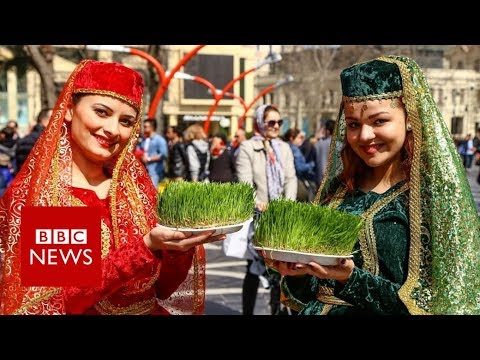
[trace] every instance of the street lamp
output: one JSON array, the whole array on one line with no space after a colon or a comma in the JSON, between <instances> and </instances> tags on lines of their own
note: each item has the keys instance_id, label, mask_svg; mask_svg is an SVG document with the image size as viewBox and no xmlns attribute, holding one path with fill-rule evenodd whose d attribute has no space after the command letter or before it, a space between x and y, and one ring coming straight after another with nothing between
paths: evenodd
<instances>
[{"instance_id":1,"label":"street lamp","mask_svg":"<svg viewBox=\"0 0 480 360\"><path fill-rule=\"evenodd\" d=\"M128 53L130 54L139 56L145 59L154 66L159 76L161 84L152 101L149 109L148 118L154 118L158 104L175 73L191 59L199 50L206 45L198 45L184 56L171 71L166 74L164 68L157 59L146 52L142 50L119 45L87 45L85 49L92 50L103 50Z\"/></svg>"},{"instance_id":2,"label":"street lamp","mask_svg":"<svg viewBox=\"0 0 480 360\"><path fill-rule=\"evenodd\" d=\"M244 106L245 110L243 115L240 119L238 124L238 128L241 128L246 117L247 112L251 109L254 104L262 97L268 93L278 88L279 87L292 82L294 81L294 79L292 75L288 75L285 79L282 79L278 81L274 84L266 88L257 95L246 107Z\"/></svg>"},{"instance_id":3,"label":"street lamp","mask_svg":"<svg viewBox=\"0 0 480 360\"><path fill-rule=\"evenodd\" d=\"M215 101L208 113L206 121L204 125L204 132L207 133L209 126L211 117L217 107L219 102L225 95L234 85L238 81L242 79L248 74L268 64L272 64L281 61L282 59L281 55L277 53L270 53L265 59L261 61L254 67L241 73L240 75L232 80L223 88L221 93L219 96L215 97Z\"/></svg>"}]
</instances>

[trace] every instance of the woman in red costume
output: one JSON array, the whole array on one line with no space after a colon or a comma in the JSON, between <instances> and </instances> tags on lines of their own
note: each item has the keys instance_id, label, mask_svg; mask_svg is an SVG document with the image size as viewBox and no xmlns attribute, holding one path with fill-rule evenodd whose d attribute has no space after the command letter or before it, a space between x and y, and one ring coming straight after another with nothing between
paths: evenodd
<instances>
[{"instance_id":1,"label":"woman in red costume","mask_svg":"<svg viewBox=\"0 0 480 360\"><path fill-rule=\"evenodd\" d=\"M0 201L0 314L202 314L204 309L205 259L204 243L224 239L224 235L212 237L212 230L198 235L159 229L156 211L157 193L143 166L133 155L139 132L142 113L143 80L140 74L120 64L85 60L78 65L69 78L56 104L49 125L36 143L26 162ZM21 287L20 271L21 211L24 206L101 206L102 285L96 288L54 287Z\"/></svg>"}]
</instances>

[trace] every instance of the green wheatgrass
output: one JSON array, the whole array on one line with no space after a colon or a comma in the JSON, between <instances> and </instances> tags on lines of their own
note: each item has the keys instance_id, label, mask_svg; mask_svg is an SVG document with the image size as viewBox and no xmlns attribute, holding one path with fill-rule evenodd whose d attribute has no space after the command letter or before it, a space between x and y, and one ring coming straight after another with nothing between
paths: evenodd
<instances>
[{"instance_id":1,"label":"green wheatgrass","mask_svg":"<svg viewBox=\"0 0 480 360\"><path fill-rule=\"evenodd\" d=\"M363 225L363 219L358 216L341 211L308 203L302 203L284 199L280 199L270 202L267 209L260 217L254 235L254 240L257 246L276 249L328 255L350 255Z\"/></svg>"},{"instance_id":2,"label":"green wheatgrass","mask_svg":"<svg viewBox=\"0 0 480 360\"><path fill-rule=\"evenodd\" d=\"M251 185L244 183L214 183L178 181L169 183L161 194L159 194L157 207L159 218L159 223L165 226L181 228L204 228L238 224L244 222L253 216L254 202L254 190Z\"/></svg>"}]
</instances>

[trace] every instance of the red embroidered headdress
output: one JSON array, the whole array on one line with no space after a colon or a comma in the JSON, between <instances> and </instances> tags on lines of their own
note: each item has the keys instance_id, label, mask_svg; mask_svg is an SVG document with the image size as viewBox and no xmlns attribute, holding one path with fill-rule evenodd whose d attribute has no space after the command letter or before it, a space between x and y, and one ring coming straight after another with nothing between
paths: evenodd
<instances>
[{"instance_id":1,"label":"red embroidered headdress","mask_svg":"<svg viewBox=\"0 0 480 360\"><path fill-rule=\"evenodd\" d=\"M110 63L94 61L87 61L76 77L73 86L73 93L80 93L97 94L111 96L117 98L126 102L140 112L141 105L144 86L143 80L140 74L133 70L117 63Z\"/></svg>"},{"instance_id":2,"label":"red embroidered headdress","mask_svg":"<svg viewBox=\"0 0 480 360\"><path fill-rule=\"evenodd\" d=\"M24 206L72 206L71 180L72 159L69 128L64 120L67 108L71 101L72 94L78 93L95 94L114 97L127 103L136 109L138 116L127 146L107 165L111 173L110 200L110 208L115 249L123 245L139 234L145 234L157 224L156 201L157 189L155 189L143 165L133 155L139 133L142 110L143 81L140 74L120 64L85 60L78 65L70 76L63 89L54 108L49 124L36 143L20 171L0 200L0 314L60 314L65 313L61 289L44 287L22 287L20 276L20 239L21 211ZM168 308L174 308L183 313L202 313L204 304L204 291L205 253L202 246L198 246L191 271L174 295L161 304Z\"/></svg>"}]
</instances>

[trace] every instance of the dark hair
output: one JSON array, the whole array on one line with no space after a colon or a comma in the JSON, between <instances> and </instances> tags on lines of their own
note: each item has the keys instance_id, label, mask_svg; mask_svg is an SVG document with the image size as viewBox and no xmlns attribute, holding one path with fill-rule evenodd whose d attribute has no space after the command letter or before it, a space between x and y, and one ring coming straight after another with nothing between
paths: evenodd
<instances>
[{"instance_id":1,"label":"dark hair","mask_svg":"<svg viewBox=\"0 0 480 360\"><path fill-rule=\"evenodd\" d=\"M222 139L222 140L224 144L227 144L227 138L225 134L222 133L218 133L213 136L221 139Z\"/></svg>"},{"instance_id":2,"label":"dark hair","mask_svg":"<svg viewBox=\"0 0 480 360\"><path fill-rule=\"evenodd\" d=\"M4 134L6 139L10 139L13 138L15 131L16 130L11 127L5 126L0 132Z\"/></svg>"},{"instance_id":3,"label":"dark hair","mask_svg":"<svg viewBox=\"0 0 480 360\"><path fill-rule=\"evenodd\" d=\"M335 121L331 120L327 120L325 124L325 129L330 131L330 135L333 135L334 130L335 126Z\"/></svg>"},{"instance_id":4,"label":"dark hair","mask_svg":"<svg viewBox=\"0 0 480 360\"><path fill-rule=\"evenodd\" d=\"M298 135L299 133L300 135L300 130L296 128L290 128L290 129L286 131L283 137L284 141L289 142L291 138L295 139Z\"/></svg>"},{"instance_id":5,"label":"dark hair","mask_svg":"<svg viewBox=\"0 0 480 360\"><path fill-rule=\"evenodd\" d=\"M269 112L274 111L280 114L280 112L276 106L274 105L268 105L265 109L263 114L263 118L262 121L264 121L267 116Z\"/></svg>"},{"instance_id":6,"label":"dark hair","mask_svg":"<svg viewBox=\"0 0 480 360\"><path fill-rule=\"evenodd\" d=\"M155 131L157 128L157 122L155 118L148 118L146 119L145 119L143 123L145 124L146 123L150 123Z\"/></svg>"},{"instance_id":7,"label":"dark hair","mask_svg":"<svg viewBox=\"0 0 480 360\"><path fill-rule=\"evenodd\" d=\"M184 131L183 127L179 126L170 126L171 130L172 128L173 133L175 133L178 137L183 138L183 131Z\"/></svg>"},{"instance_id":8,"label":"dark hair","mask_svg":"<svg viewBox=\"0 0 480 360\"><path fill-rule=\"evenodd\" d=\"M43 119L48 117L48 112L54 109L50 108L43 108L39 113L37 117L37 123L40 123Z\"/></svg>"}]
</instances>

